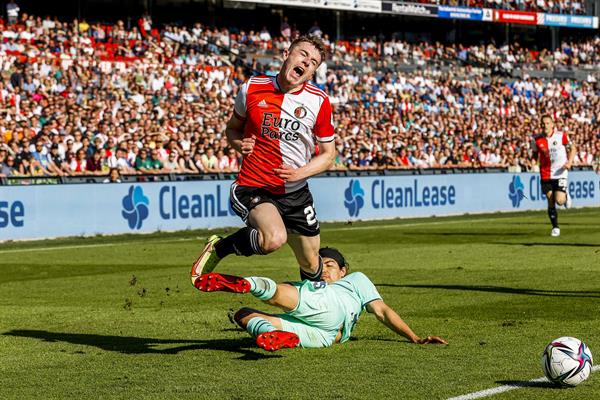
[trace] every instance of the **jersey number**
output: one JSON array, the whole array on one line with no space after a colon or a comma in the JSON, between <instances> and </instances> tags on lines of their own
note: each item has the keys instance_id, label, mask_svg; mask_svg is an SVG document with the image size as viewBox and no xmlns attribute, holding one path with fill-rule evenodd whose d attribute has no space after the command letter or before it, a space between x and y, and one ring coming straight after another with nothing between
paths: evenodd
<instances>
[{"instance_id":1,"label":"jersey number","mask_svg":"<svg viewBox=\"0 0 600 400\"><path fill-rule=\"evenodd\" d=\"M562 189L566 189L567 187L567 179L565 178L562 178L558 179L558 186Z\"/></svg>"},{"instance_id":2,"label":"jersey number","mask_svg":"<svg viewBox=\"0 0 600 400\"><path fill-rule=\"evenodd\" d=\"M319 281L315 282L312 282L314 289L321 289L326 287L327 285L328 284L324 281Z\"/></svg>"},{"instance_id":3,"label":"jersey number","mask_svg":"<svg viewBox=\"0 0 600 400\"><path fill-rule=\"evenodd\" d=\"M313 206L307 206L304 210L304 214L306 215L306 219L307 223L309 226L313 225L317 223L316 214Z\"/></svg>"}]
</instances>

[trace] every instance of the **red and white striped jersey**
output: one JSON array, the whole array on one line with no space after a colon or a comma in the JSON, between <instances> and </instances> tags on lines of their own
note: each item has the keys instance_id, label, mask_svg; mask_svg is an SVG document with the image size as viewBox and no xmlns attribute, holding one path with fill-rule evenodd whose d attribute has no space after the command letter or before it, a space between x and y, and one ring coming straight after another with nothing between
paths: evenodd
<instances>
[{"instance_id":1,"label":"red and white striped jersey","mask_svg":"<svg viewBox=\"0 0 600 400\"><path fill-rule=\"evenodd\" d=\"M237 180L238 185L262 188L274 194L290 193L305 186L306 180L286 183L274 174L273 169L285 164L298 168L307 164L316 150L315 146L316 142L330 142L334 140L334 130L331 106L328 96L320 89L309 83L305 83L301 89L292 93L282 93L275 77L259 76L250 78L241 88L236 98L234 109L238 117L245 120L244 137L255 136L256 140L252 153L244 158Z\"/></svg>"},{"instance_id":2,"label":"red and white striped jersey","mask_svg":"<svg viewBox=\"0 0 600 400\"><path fill-rule=\"evenodd\" d=\"M566 134L556 130L550 137L543 135L539 135L534 138L533 149L539 153L541 179L544 181L554 179L566 178L568 175L568 170L563 167L568 160L566 146L570 143Z\"/></svg>"}]
</instances>

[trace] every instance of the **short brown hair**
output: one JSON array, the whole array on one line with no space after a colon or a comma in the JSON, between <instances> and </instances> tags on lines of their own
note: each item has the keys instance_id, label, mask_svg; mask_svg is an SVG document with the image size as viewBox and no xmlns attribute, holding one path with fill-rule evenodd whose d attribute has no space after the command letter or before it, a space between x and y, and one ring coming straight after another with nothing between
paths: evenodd
<instances>
[{"instance_id":1,"label":"short brown hair","mask_svg":"<svg viewBox=\"0 0 600 400\"><path fill-rule=\"evenodd\" d=\"M311 35L303 35L293 40L289 47L288 51L291 52L294 47L299 44L303 42L309 43L315 47L318 51L321 57L321 63L327 59L328 55L328 50L325 44L322 39L317 36Z\"/></svg>"}]
</instances>

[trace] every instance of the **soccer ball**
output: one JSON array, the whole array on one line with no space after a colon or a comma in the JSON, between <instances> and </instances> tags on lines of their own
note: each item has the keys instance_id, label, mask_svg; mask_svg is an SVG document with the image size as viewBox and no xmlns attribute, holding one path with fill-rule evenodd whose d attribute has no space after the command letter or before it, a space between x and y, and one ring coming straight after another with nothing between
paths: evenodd
<instances>
[{"instance_id":1,"label":"soccer ball","mask_svg":"<svg viewBox=\"0 0 600 400\"><path fill-rule=\"evenodd\" d=\"M585 344L576 338L570 337L561 337L554 340L547 345L541 359L541 363L544 374L551 382L561 385L568 386L576 386L588 378L591 372L593 361L591 352Z\"/></svg>"}]
</instances>

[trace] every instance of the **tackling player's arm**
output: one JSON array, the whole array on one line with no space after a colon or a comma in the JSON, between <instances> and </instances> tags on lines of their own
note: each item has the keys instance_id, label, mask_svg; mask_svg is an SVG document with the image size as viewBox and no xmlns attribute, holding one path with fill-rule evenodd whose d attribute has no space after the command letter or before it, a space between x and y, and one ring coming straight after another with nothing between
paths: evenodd
<instances>
[{"instance_id":1,"label":"tackling player's arm","mask_svg":"<svg viewBox=\"0 0 600 400\"><path fill-rule=\"evenodd\" d=\"M374 300L367 304L366 308L368 312L375 314L376 318L393 331L403 336L408 339L413 343L424 344L431 344L436 343L443 344L447 344L447 341L437 336L429 336L422 338L415 334L411 329L395 311L382 300Z\"/></svg>"},{"instance_id":2,"label":"tackling player's arm","mask_svg":"<svg viewBox=\"0 0 600 400\"><path fill-rule=\"evenodd\" d=\"M336 149L334 140L329 142L318 142L319 154L313 158L305 165L299 168L295 168L288 165L283 165L279 168L274 169L275 174L285 181L293 182L313 176L326 171L332 167L336 156Z\"/></svg>"}]
</instances>

